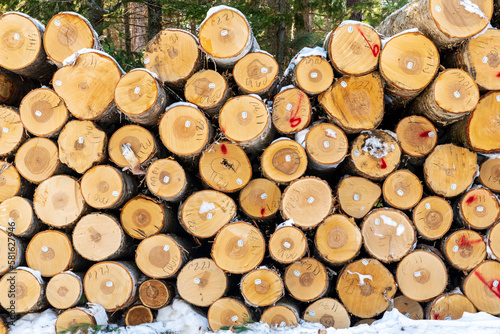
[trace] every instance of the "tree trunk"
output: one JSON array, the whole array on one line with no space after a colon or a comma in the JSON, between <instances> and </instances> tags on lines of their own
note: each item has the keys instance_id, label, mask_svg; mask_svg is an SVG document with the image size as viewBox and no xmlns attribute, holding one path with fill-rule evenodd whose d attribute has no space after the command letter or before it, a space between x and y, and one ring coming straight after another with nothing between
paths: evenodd
<instances>
[{"instance_id":1,"label":"tree trunk","mask_svg":"<svg viewBox=\"0 0 500 334\"><path fill-rule=\"evenodd\" d=\"M269 306L275 303L285 295L283 282L278 271L266 268L258 268L244 275L241 280L240 287L241 293L246 303L252 306L257 307Z\"/></svg>"},{"instance_id":2,"label":"tree trunk","mask_svg":"<svg viewBox=\"0 0 500 334\"><path fill-rule=\"evenodd\" d=\"M261 169L264 176L269 179L279 184L286 184L301 177L305 172L307 168L307 154L300 144L287 138L280 138L273 142L263 151L261 158Z\"/></svg>"},{"instance_id":3,"label":"tree trunk","mask_svg":"<svg viewBox=\"0 0 500 334\"><path fill-rule=\"evenodd\" d=\"M323 264L314 258L306 257L298 261L289 265L284 272L284 282L288 292L294 299L305 302L311 302L322 297L327 293L329 286L329 279L327 271Z\"/></svg>"},{"instance_id":4,"label":"tree trunk","mask_svg":"<svg viewBox=\"0 0 500 334\"><path fill-rule=\"evenodd\" d=\"M83 281L84 273L75 273L71 271L65 271L53 276L48 283L46 289L46 293L47 299L51 306L57 309L63 310L66 309L71 308L84 303L85 298L83 288Z\"/></svg>"},{"instance_id":5,"label":"tree trunk","mask_svg":"<svg viewBox=\"0 0 500 334\"><path fill-rule=\"evenodd\" d=\"M145 281L140 285L139 290L139 299L143 305L152 309L159 309L170 305L175 295L175 289L173 285L164 281L154 279L150 279Z\"/></svg>"},{"instance_id":6,"label":"tree trunk","mask_svg":"<svg viewBox=\"0 0 500 334\"><path fill-rule=\"evenodd\" d=\"M275 232L270 237L268 246L270 255L272 259L279 263L286 264L290 264L300 260L305 255L308 250L307 238L301 230L293 226L284 225L286 226L278 226Z\"/></svg>"},{"instance_id":7,"label":"tree trunk","mask_svg":"<svg viewBox=\"0 0 500 334\"><path fill-rule=\"evenodd\" d=\"M423 199L419 203L413 210L413 222L420 236L428 240L436 240L442 238L448 231L452 225L453 217L453 210L450 204L443 198L436 196L431 196Z\"/></svg>"},{"instance_id":8,"label":"tree trunk","mask_svg":"<svg viewBox=\"0 0 500 334\"><path fill-rule=\"evenodd\" d=\"M294 134L308 127L312 117L311 110L311 105L308 97L304 92L297 88L290 87L289 89L285 89L274 96L273 103L272 121L274 126L278 131L280 133L284 135L289 135Z\"/></svg>"},{"instance_id":9,"label":"tree trunk","mask_svg":"<svg viewBox=\"0 0 500 334\"><path fill-rule=\"evenodd\" d=\"M414 207L421 200L423 193L423 187L418 177L414 174L407 170L398 170L389 175L384 181L382 189L384 200L388 205L401 210L408 210Z\"/></svg>"}]
</instances>

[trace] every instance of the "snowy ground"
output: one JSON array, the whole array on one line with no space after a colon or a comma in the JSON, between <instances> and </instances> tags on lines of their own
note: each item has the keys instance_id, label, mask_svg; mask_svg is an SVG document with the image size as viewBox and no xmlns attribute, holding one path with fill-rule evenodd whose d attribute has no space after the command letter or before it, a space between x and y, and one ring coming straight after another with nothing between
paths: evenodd
<instances>
[{"instance_id":1,"label":"snowy ground","mask_svg":"<svg viewBox=\"0 0 500 334\"><path fill-rule=\"evenodd\" d=\"M326 329L320 324L304 323L294 328L283 328L271 329L267 324L259 323L250 324L243 333L254 334L277 333L304 334L315 333L328 334L332 333L341 334L384 334L389 333L424 334L444 334L452 332L456 334L500 334L500 319L482 312L474 314L465 313L461 319L448 321L440 320L411 320L400 314L396 309L385 313L382 319L375 322L370 326L362 325L346 329L336 330L332 328ZM111 333L132 334L145 334L176 333L198 334L209 333L207 320L191 309L189 305L182 301L176 299L173 304L159 311L156 323L130 327L121 327L113 326ZM49 309L41 313L28 314L13 324L10 334L55 334L54 326L57 316L54 310ZM220 330L219 334L228 334L233 332ZM105 334L100 331L93 334Z\"/></svg>"}]
</instances>

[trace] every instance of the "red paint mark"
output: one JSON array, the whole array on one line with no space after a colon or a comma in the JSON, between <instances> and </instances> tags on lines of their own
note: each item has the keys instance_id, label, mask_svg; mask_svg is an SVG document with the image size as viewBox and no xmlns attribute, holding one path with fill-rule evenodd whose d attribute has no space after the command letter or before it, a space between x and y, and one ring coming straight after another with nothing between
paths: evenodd
<instances>
[{"instance_id":1,"label":"red paint mark","mask_svg":"<svg viewBox=\"0 0 500 334\"><path fill-rule=\"evenodd\" d=\"M221 146L221 150L222 154L225 154L223 155L227 154L227 148L225 144L222 144Z\"/></svg>"},{"instance_id":2,"label":"red paint mark","mask_svg":"<svg viewBox=\"0 0 500 334\"><path fill-rule=\"evenodd\" d=\"M221 127L221 131L225 134L225 128Z\"/></svg>"},{"instance_id":3,"label":"red paint mark","mask_svg":"<svg viewBox=\"0 0 500 334\"><path fill-rule=\"evenodd\" d=\"M432 132L430 131L426 131L419 134L420 139L421 138L429 137L429 134Z\"/></svg>"},{"instance_id":4,"label":"red paint mark","mask_svg":"<svg viewBox=\"0 0 500 334\"><path fill-rule=\"evenodd\" d=\"M439 320L440 313L439 315L439 313L435 313L434 315L433 313L433 319L435 320Z\"/></svg>"},{"instance_id":5,"label":"red paint mark","mask_svg":"<svg viewBox=\"0 0 500 334\"><path fill-rule=\"evenodd\" d=\"M261 216L261 217L265 217L265 208L261 208L260 212Z\"/></svg>"},{"instance_id":6,"label":"red paint mark","mask_svg":"<svg viewBox=\"0 0 500 334\"><path fill-rule=\"evenodd\" d=\"M499 78L500 78L500 72L498 73L497 73L496 77Z\"/></svg>"},{"instance_id":7,"label":"red paint mark","mask_svg":"<svg viewBox=\"0 0 500 334\"><path fill-rule=\"evenodd\" d=\"M500 292L494 290L493 287L493 283L492 281L489 285L483 275L480 272L476 270L474 273L482 283L488 287L491 292L495 294L499 299L500 297ZM497 289L498 291L498 286Z\"/></svg>"},{"instance_id":8,"label":"red paint mark","mask_svg":"<svg viewBox=\"0 0 500 334\"><path fill-rule=\"evenodd\" d=\"M387 167L387 165L384 159L382 158L381 157L381 161L380 168L382 169L386 169Z\"/></svg>"},{"instance_id":9,"label":"red paint mark","mask_svg":"<svg viewBox=\"0 0 500 334\"><path fill-rule=\"evenodd\" d=\"M473 203L476 199L476 197L477 196L473 195L469 197L468 197L466 201L466 204L469 205Z\"/></svg>"},{"instance_id":10,"label":"red paint mark","mask_svg":"<svg viewBox=\"0 0 500 334\"><path fill-rule=\"evenodd\" d=\"M379 45L375 44L372 46L359 27L360 26L356 26L356 27L358 31L365 40L371 50L374 57L377 57L380 51L380 49Z\"/></svg>"},{"instance_id":11,"label":"red paint mark","mask_svg":"<svg viewBox=\"0 0 500 334\"><path fill-rule=\"evenodd\" d=\"M299 95L299 99L297 103L297 106L293 112L292 110L291 116L289 120L290 126L293 128L297 127L301 122L301 118L299 117L297 117L298 111L299 113L301 103L303 99L304 95L300 94L302 95Z\"/></svg>"},{"instance_id":12,"label":"red paint mark","mask_svg":"<svg viewBox=\"0 0 500 334\"><path fill-rule=\"evenodd\" d=\"M464 235L462 235L459 240L458 242L458 246L461 247L467 246L471 246L474 244L475 244L479 243L483 241L482 239L472 240L466 239L468 238Z\"/></svg>"}]
</instances>

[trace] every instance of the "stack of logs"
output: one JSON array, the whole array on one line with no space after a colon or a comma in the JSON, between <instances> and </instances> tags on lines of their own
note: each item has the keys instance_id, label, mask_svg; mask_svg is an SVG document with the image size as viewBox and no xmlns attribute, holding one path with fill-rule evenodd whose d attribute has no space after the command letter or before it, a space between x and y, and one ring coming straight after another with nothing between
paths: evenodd
<instances>
[{"instance_id":1,"label":"stack of logs","mask_svg":"<svg viewBox=\"0 0 500 334\"><path fill-rule=\"evenodd\" d=\"M324 47L306 48L296 55L282 76L273 55L260 50L244 14L226 6L210 9L196 36L179 29L164 29L146 45L142 67L125 73L114 59L99 49L98 37L84 17L68 12L56 14L45 26L29 16L11 11L0 18L0 154L3 158L0 174L0 306L16 315L52 307L61 311L56 323L57 333L82 324L102 325L108 318L84 302L101 304L113 321L133 325L154 320L153 311L168 305L176 295L206 313L212 331L260 320L271 325L294 326L301 319L339 328L369 321L392 306L413 319L457 319L465 312L483 311L500 315L500 203L500 146L500 31L488 25L493 12L493 0L464 1L416 0L388 17L377 29L356 21L344 21L326 37Z\"/></svg>"}]
</instances>

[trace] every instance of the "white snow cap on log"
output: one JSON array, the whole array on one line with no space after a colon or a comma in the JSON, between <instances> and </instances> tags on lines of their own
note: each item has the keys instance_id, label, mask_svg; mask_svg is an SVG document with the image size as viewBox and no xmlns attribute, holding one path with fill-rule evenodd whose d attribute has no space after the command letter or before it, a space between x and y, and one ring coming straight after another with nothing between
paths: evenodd
<instances>
[{"instance_id":1,"label":"white snow cap on log","mask_svg":"<svg viewBox=\"0 0 500 334\"><path fill-rule=\"evenodd\" d=\"M158 315L156 320L163 323L168 331L183 333L203 333L209 330L208 322L206 318L194 310L193 307L186 302L180 299L174 299L172 304L159 310Z\"/></svg>"},{"instance_id":2,"label":"white snow cap on log","mask_svg":"<svg viewBox=\"0 0 500 334\"><path fill-rule=\"evenodd\" d=\"M117 66L122 76L126 73L115 59L107 53L106 52L94 49L85 48L76 52L72 55L68 57L63 61L62 65L65 66L73 66L80 55L88 53L94 53L102 55L108 58L114 62Z\"/></svg>"},{"instance_id":3,"label":"white snow cap on log","mask_svg":"<svg viewBox=\"0 0 500 334\"><path fill-rule=\"evenodd\" d=\"M41 272L30 268L28 267L20 266L15 269L20 270L24 270L29 272L34 276L35 276L40 283L41 284L45 283L41 275Z\"/></svg>"},{"instance_id":4,"label":"white snow cap on log","mask_svg":"<svg viewBox=\"0 0 500 334\"><path fill-rule=\"evenodd\" d=\"M314 56L319 56L325 59L327 59L327 51L322 47L308 48L310 47L305 47L294 56L290 62L290 63L283 75L285 77L295 68L302 59L307 57Z\"/></svg>"},{"instance_id":5,"label":"white snow cap on log","mask_svg":"<svg viewBox=\"0 0 500 334\"><path fill-rule=\"evenodd\" d=\"M107 325L108 323L108 317L104 307L97 303L88 303L87 306L90 312L94 318L96 322L97 325Z\"/></svg>"},{"instance_id":6,"label":"white snow cap on log","mask_svg":"<svg viewBox=\"0 0 500 334\"><path fill-rule=\"evenodd\" d=\"M381 47L383 50L383 48L388 41L393 38L407 33L418 32L419 32L418 28L410 28L412 29L405 30L392 36L383 38L381 40Z\"/></svg>"},{"instance_id":7,"label":"white snow cap on log","mask_svg":"<svg viewBox=\"0 0 500 334\"><path fill-rule=\"evenodd\" d=\"M11 12L6 12L1 16L9 14L16 14L24 17L30 20L36 25L37 29L43 33L45 30L45 24L44 26L41 22L34 18L24 13L13 11L9 11ZM43 39L43 35L39 36Z\"/></svg>"}]
</instances>

